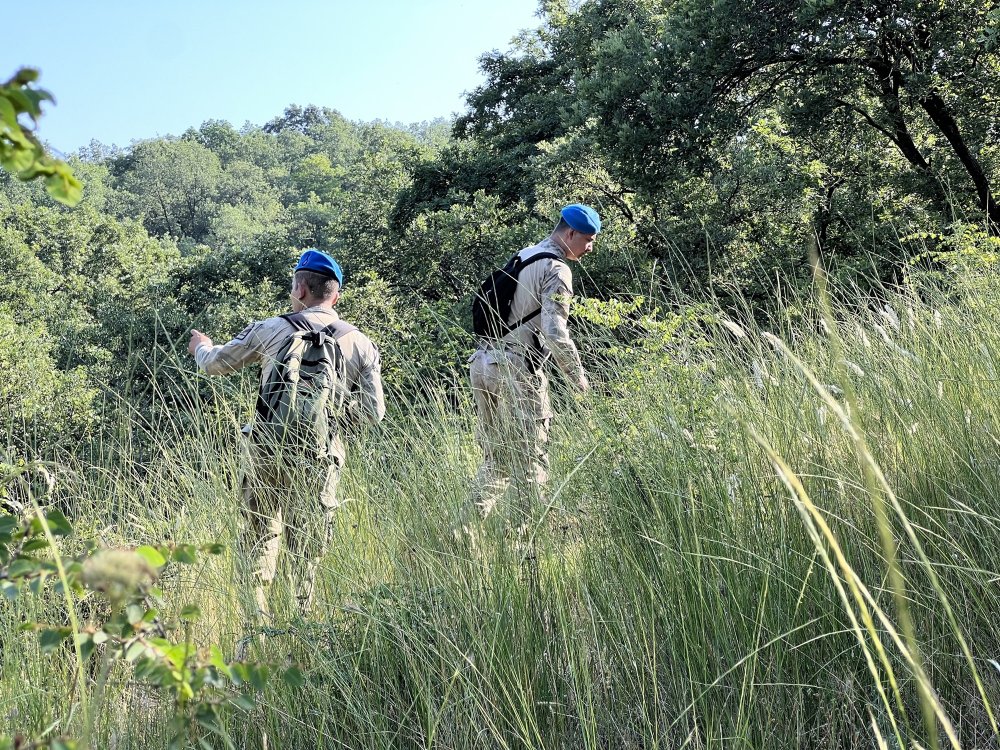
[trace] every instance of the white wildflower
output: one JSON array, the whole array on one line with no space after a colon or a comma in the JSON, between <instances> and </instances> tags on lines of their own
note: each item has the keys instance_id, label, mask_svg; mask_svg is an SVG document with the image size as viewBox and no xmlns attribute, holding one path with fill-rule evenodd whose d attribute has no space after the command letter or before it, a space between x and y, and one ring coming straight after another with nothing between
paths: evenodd
<instances>
[{"instance_id":1,"label":"white wildflower","mask_svg":"<svg viewBox=\"0 0 1000 750\"><path fill-rule=\"evenodd\" d=\"M894 309L887 303L886 303L880 313L882 316L894 330L898 332L900 329L900 321L898 316Z\"/></svg>"},{"instance_id":2,"label":"white wildflower","mask_svg":"<svg viewBox=\"0 0 1000 750\"><path fill-rule=\"evenodd\" d=\"M120 600L144 591L156 579L157 573L143 556L131 550L117 549L101 549L85 560L82 566L82 580L88 588L104 592L111 600Z\"/></svg>"},{"instance_id":3,"label":"white wildflower","mask_svg":"<svg viewBox=\"0 0 1000 750\"><path fill-rule=\"evenodd\" d=\"M740 480L737 474L730 474L727 478L727 493L731 502L735 503L737 499L737 490L740 485Z\"/></svg>"},{"instance_id":4,"label":"white wildflower","mask_svg":"<svg viewBox=\"0 0 1000 750\"><path fill-rule=\"evenodd\" d=\"M764 390L767 385L776 385L777 381L768 371L765 364L761 361L756 359L751 362L751 369L754 382L756 386L759 390Z\"/></svg>"},{"instance_id":5,"label":"white wildflower","mask_svg":"<svg viewBox=\"0 0 1000 750\"><path fill-rule=\"evenodd\" d=\"M746 338L747 334L741 326L735 322L730 320L721 321L722 325L735 335L738 338Z\"/></svg>"},{"instance_id":6,"label":"white wildflower","mask_svg":"<svg viewBox=\"0 0 1000 750\"><path fill-rule=\"evenodd\" d=\"M765 340L779 353L783 353L784 349L783 345L779 337L769 332L764 332L762 335Z\"/></svg>"},{"instance_id":7,"label":"white wildflower","mask_svg":"<svg viewBox=\"0 0 1000 750\"><path fill-rule=\"evenodd\" d=\"M874 323L875 330L878 331L887 345L896 352L913 361L918 361L918 358L911 352L900 346L893 341L889 334L883 326Z\"/></svg>"},{"instance_id":8,"label":"white wildflower","mask_svg":"<svg viewBox=\"0 0 1000 750\"><path fill-rule=\"evenodd\" d=\"M866 377L866 372L860 366L851 360L843 359L841 361L844 366L853 373L859 377Z\"/></svg>"}]
</instances>

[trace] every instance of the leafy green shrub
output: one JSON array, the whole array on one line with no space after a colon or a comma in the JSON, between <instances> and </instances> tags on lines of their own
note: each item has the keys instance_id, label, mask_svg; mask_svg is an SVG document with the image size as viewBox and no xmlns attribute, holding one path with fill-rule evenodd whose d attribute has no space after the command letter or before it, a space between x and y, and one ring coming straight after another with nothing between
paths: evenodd
<instances>
[{"instance_id":1,"label":"leafy green shrub","mask_svg":"<svg viewBox=\"0 0 1000 750\"><path fill-rule=\"evenodd\" d=\"M245 712L254 708L254 697L275 673L293 684L301 679L297 667L276 670L267 664L226 660L217 646L206 648L194 642L191 626L202 616L197 604L186 604L173 614L161 613L167 602L156 581L170 565L195 566L203 554L221 554L222 545L167 544L134 548L104 548L89 540L76 540L82 551L75 555L65 555L58 540L73 536L73 525L59 509L38 507L28 482L35 474L48 478L48 471L42 464L0 464L0 489L22 486L29 503L19 503L10 495L0 496L8 510L0 512L0 594L8 603L27 593L41 597L49 592L66 600L67 623L24 622L19 630L36 632L42 656L69 646L74 654L79 682L90 682L86 675L93 675L93 688L81 691L82 725L75 740L66 733L29 742L22 737L11 739L0 736L0 748L18 750L28 747L58 750L90 747L100 720L106 682L123 667L131 668L131 679L169 697L168 746L173 749L210 746L212 737L234 749L226 718L232 711ZM76 609L85 601L93 602L95 595L102 600L97 621L81 622Z\"/></svg>"}]
</instances>

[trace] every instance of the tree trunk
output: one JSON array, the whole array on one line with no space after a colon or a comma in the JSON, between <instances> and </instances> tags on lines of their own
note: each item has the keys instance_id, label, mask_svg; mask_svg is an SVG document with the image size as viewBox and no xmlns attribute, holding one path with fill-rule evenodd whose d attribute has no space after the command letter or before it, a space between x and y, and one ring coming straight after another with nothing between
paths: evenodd
<instances>
[{"instance_id":1,"label":"tree trunk","mask_svg":"<svg viewBox=\"0 0 1000 750\"><path fill-rule=\"evenodd\" d=\"M900 100L900 91L904 86L905 82L900 72L884 59L877 59L870 64L878 77L878 83L874 90L880 100L891 123L891 130L881 128L869 121L890 138L910 164L915 167L925 180L939 210L951 219L952 209L951 202L941 183L910 134Z\"/></svg>"},{"instance_id":2,"label":"tree trunk","mask_svg":"<svg viewBox=\"0 0 1000 750\"><path fill-rule=\"evenodd\" d=\"M958 124L939 95L933 91L920 99L920 104L945 136L974 183L980 202L980 208L985 209L988 220L988 229L991 234L1000 234L1000 209L992 193L989 181L978 160L969 148L959 130Z\"/></svg>"}]
</instances>

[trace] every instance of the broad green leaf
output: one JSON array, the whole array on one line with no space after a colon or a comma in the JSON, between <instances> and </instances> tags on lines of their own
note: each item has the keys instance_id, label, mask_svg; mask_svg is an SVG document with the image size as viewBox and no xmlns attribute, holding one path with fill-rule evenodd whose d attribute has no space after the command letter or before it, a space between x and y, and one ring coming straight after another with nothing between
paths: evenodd
<instances>
[{"instance_id":1,"label":"broad green leaf","mask_svg":"<svg viewBox=\"0 0 1000 750\"><path fill-rule=\"evenodd\" d=\"M203 727L213 734L222 734L223 730L220 724L216 706L213 704L203 704L199 706L195 716L197 722Z\"/></svg>"},{"instance_id":2,"label":"broad green leaf","mask_svg":"<svg viewBox=\"0 0 1000 750\"><path fill-rule=\"evenodd\" d=\"M171 557L177 562L188 564L194 564L197 560L197 554L196 549L193 545L187 544L179 544L174 550Z\"/></svg>"},{"instance_id":3,"label":"broad green leaf","mask_svg":"<svg viewBox=\"0 0 1000 750\"><path fill-rule=\"evenodd\" d=\"M30 167L36 158L35 152L29 147L27 148L18 148L11 152L8 157L3 160L3 167L8 170L16 174L20 174Z\"/></svg>"},{"instance_id":4,"label":"broad green leaf","mask_svg":"<svg viewBox=\"0 0 1000 750\"><path fill-rule=\"evenodd\" d=\"M6 535L11 534L21 526L21 519L12 515L4 514L0 516L0 535Z\"/></svg>"},{"instance_id":5,"label":"broad green leaf","mask_svg":"<svg viewBox=\"0 0 1000 750\"><path fill-rule=\"evenodd\" d=\"M209 663L216 668L219 672L223 674L232 681L233 679L233 673L225 660L220 649L216 645L212 645L210 653L211 653Z\"/></svg>"},{"instance_id":6,"label":"broad green leaf","mask_svg":"<svg viewBox=\"0 0 1000 750\"><path fill-rule=\"evenodd\" d=\"M33 101L27 94L27 90L18 88L7 88L5 94L15 108L17 112L30 114L33 106Z\"/></svg>"},{"instance_id":7,"label":"broad green leaf","mask_svg":"<svg viewBox=\"0 0 1000 750\"><path fill-rule=\"evenodd\" d=\"M96 645L92 640L88 640L80 645L80 655L83 661L88 660L96 647Z\"/></svg>"},{"instance_id":8,"label":"broad green leaf","mask_svg":"<svg viewBox=\"0 0 1000 750\"><path fill-rule=\"evenodd\" d=\"M155 638L150 641L175 668L177 670L183 668L186 658L189 653L189 648L184 644L174 644L162 638ZM176 679L180 680L181 676L178 671Z\"/></svg>"},{"instance_id":9,"label":"broad green leaf","mask_svg":"<svg viewBox=\"0 0 1000 750\"><path fill-rule=\"evenodd\" d=\"M179 614L180 619L187 622L195 622L200 618L201 614L200 608L196 605L192 604L188 604L182 608Z\"/></svg>"},{"instance_id":10,"label":"broad green leaf","mask_svg":"<svg viewBox=\"0 0 1000 750\"><path fill-rule=\"evenodd\" d=\"M304 678L301 670L294 666L292 666L285 670L282 675L282 680L291 687L296 688L301 688L304 683Z\"/></svg>"},{"instance_id":11,"label":"broad green leaf","mask_svg":"<svg viewBox=\"0 0 1000 750\"><path fill-rule=\"evenodd\" d=\"M256 691L263 691L266 686L266 683L269 677L270 671L267 665L252 665L247 665L247 670L250 684Z\"/></svg>"},{"instance_id":12,"label":"broad green leaf","mask_svg":"<svg viewBox=\"0 0 1000 750\"><path fill-rule=\"evenodd\" d=\"M44 567L39 561L29 557L20 557L9 564L7 574L10 579L14 579L35 573Z\"/></svg>"},{"instance_id":13,"label":"broad green leaf","mask_svg":"<svg viewBox=\"0 0 1000 750\"><path fill-rule=\"evenodd\" d=\"M68 536L73 532L72 525L62 512L57 509L51 509L46 514L46 520L49 526L51 533L55 536Z\"/></svg>"},{"instance_id":14,"label":"broad green leaf","mask_svg":"<svg viewBox=\"0 0 1000 750\"><path fill-rule=\"evenodd\" d=\"M21 67L15 74L10 81L10 84L15 85L23 85L37 81L40 75L38 69L27 67Z\"/></svg>"},{"instance_id":15,"label":"broad green leaf","mask_svg":"<svg viewBox=\"0 0 1000 750\"><path fill-rule=\"evenodd\" d=\"M126 608L126 616L130 625L135 626L142 621L146 610L138 604L133 603L128 605Z\"/></svg>"},{"instance_id":16,"label":"broad green leaf","mask_svg":"<svg viewBox=\"0 0 1000 750\"><path fill-rule=\"evenodd\" d=\"M9 100L0 93L0 122L5 123L12 128L19 127L16 117L16 113L13 106Z\"/></svg>"},{"instance_id":17,"label":"broad green leaf","mask_svg":"<svg viewBox=\"0 0 1000 750\"><path fill-rule=\"evenodd\" d=\"M50 547L49 546L49 542L45 537L33 539L25 543L21 548L23 552L31 552Z\"/></svg>"},{"instance_id":18,"label":"broad green leaf","mask_svg":"<svg viewBox=\"0 0 1000 750\"><path fill-rule=\"evenodd\" d=\"M152 567L157 569L165 565L167 561L161 553L155 547L144 545L135 549L136 553L143 557Z\"/></svg>"},{"instance_id":19,"label":"broad green leaf","mask_svg":"<svg viewBox=\"0 0 1000 750\"><path fill-rule=\"evenodd\" d=\"M246 684L250 682L250 672L247 664L243 662L236 662L230 665L231 669L231 673L234 681L237 685Z\"/></svg>"},{"instance_id":20,"label":"broad green leaf","mask_svg":"<svg viewBox=\"0 0 1000 750\"><path fill-rule=\"evenodd\" d=\"M31 580L28 585L29 591L34 594L37 595L41 594L44 586L47 576L44 572Z\"/></svg>"},{"instance_id":21,"label":"broad green leaf","mask_svg":"<svg viewBox=\"0 0 1000 750\"><path fill-rule=\"evenodd\" d=\"M241 694L232 698L231 702L238 707L246 711L249 711L254 709L256 705L253 695Z\"/></svg>"},{"instance_id":22,"label":"broad green leaf","mask_svg":"<svg viewBox=\"0 0 1000 750\"><path fill-rule=\"evenodd\" d=\"M134 662L145 653L147 649L145 644L137 641L131 644L126 651L125 658L127 662Z\"/></svg>"},{"instance_id":23,"label":"broad green leaf","mask_svg":"<svg viewBox=\"0 0 1000 750\"><path fill-rule=\"evenodd\" d=\"M48 628L42 630L39 635L39 641L42 653L49 653L56 649L63 641L70 636L72 632L70 628L66 627Z\"/></svg>"},{"instance_id":24,"label":"broad green leaf","mask_svg":"<svg viewBox=\"0 0 1000 750\"><path fill-rule=\"evenodd\" d=\"M57 168L56 173L46 178L46 186L48 194L59 202L72 207L78 204L82 197L82 184L66 169Z\"/></svg>"}]
</instances>

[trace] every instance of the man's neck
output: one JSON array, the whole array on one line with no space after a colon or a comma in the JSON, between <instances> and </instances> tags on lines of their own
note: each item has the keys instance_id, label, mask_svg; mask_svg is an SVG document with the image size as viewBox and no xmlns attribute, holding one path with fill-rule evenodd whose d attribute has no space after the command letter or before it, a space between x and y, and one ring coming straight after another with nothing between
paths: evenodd
<instances>
[{"instance_id":1,"label":"man's neck","mask_svg":"<svg viewBox=\"0 0 1000 750\"><path fill-rule=\"evenodd\" d=\"M300 309L293 311L296 312L301 312L308 309L320 309L333 311L334 306L332 301L328 300L304 300L300 302L299 301Z\"/></svg>"},{"instance_id":2,"label":"man's neck","mask_svg":"<svg viewBox=\"0 0 1000 750\"><path fill-rule=\"evenodd\" d=\"M567 255L568 247L566 241L562 238L561 234L557 232L553 232L548 239L554 244L562 251L563 255Z\"/></svg>"}]
</instances>

